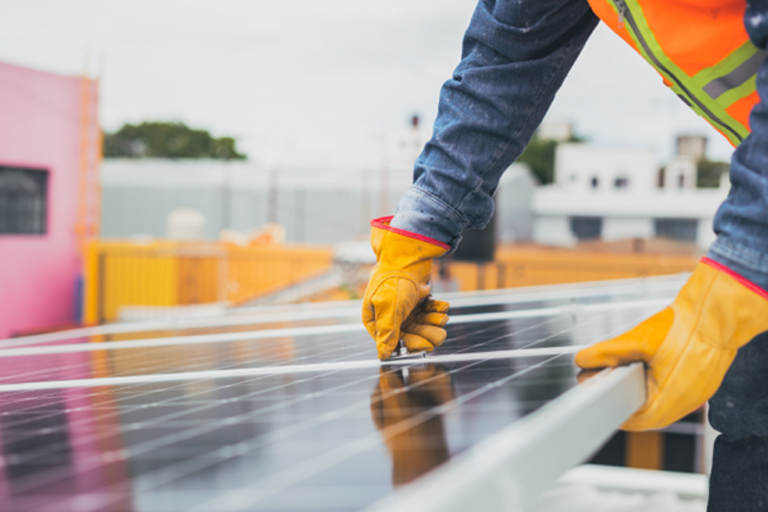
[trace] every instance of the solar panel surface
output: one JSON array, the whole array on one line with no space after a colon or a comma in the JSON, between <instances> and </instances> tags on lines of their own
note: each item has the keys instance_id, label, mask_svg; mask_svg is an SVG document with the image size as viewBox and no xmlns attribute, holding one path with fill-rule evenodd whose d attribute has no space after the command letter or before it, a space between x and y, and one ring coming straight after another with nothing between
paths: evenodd
<instances>
[{"instance_id":1,"label":"solar panel surface","mask_svg":"<svg viewBox=\"0 0 768 512\"><path fill-rule=\"evenodd\" d=\"M3 456L0 471L0 511L88 511L361 510L438 466L576 385L572 354L575 349L624 330L666 304L683 282L678 278L557 289L454 296L447 342L426 359L380 366L372 343L350 312L356 304L260 311L251 309L216 318L153 325L119 333L93 332L0 342L0 442Z\"/></svg>"}]
</instances>

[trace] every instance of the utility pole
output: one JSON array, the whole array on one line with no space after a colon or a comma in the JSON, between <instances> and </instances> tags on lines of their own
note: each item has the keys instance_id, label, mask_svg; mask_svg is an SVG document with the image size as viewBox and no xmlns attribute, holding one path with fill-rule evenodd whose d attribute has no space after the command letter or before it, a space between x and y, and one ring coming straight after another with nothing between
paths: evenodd
<instances>
[{"instance_id":1,"label":"utility pole","mask_svg":"<svg viewBox=\"0 0 768 512\"><path fill-rule=\"evenodd\" d=\"M272 170L270 178L270 185L268 195L268 204L267 221L271 223L278 223L278 193L279 195L278 182L279 168L276 167Z\"/></svg>"},{"instance_id":2,"label":"utility pole","mask_svg":"<svg viewBox=\"0 0 768 512\"><path fill-rule=\"evenodd\" d=\"M223 163L221 174L221 186L220 209L220 231L226 229L232 229L232 171L229 159L225 159Z\"/></svg>"},{"instance_id":3,"label":"utility pole","mask_svg":"<svg viewBox=\"0 0 768 512\"><path fill-rule=\"evenodd\" d=\"M387 158L385 155L382 165L380 173L380 208L381 216L385 216L390 215L389 208L389 174Z\"/></svg>"},{"instance_id":4,"label":"utility pole","mask_svg":"<svg viewBox=\"0 0 768 512\"><path fill-rule=\"evenodd\" d=\"M371 204L373 199L372 196L374 169L364 171L361 175L362 180L359 197L360 209L360 218L361 224L359 230L360 233L367 233L369 229L370 221L372 217Z\"/></svg>"},{"instance_id":5,"label":"utility pole","mask_svg":"<svg viewBox=\"0 0 768 512\"><path fill-rule=\"evenodd\" d=\"M296 240L298 242L305 242L305 234L306 216L305 212L306 192L304 189L297 189L295 192L295 210Z\"/></svg>"}]
</instances>

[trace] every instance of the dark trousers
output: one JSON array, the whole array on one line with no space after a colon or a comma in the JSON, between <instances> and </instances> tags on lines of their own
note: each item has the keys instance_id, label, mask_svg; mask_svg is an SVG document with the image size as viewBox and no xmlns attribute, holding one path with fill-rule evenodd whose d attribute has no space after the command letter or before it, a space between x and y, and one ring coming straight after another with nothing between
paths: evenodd
<instances>
[{"instance_id":1,"label":"dark trousers","mask_svg":"<svg viewBox=\"0 0 768 512\"><path fill-rule=\"evenodd\" d=\"M716 440L710 484L708 512L768 512L768 333L763 333L740 349L720 388L710 402L709 418L712 425L720 434Z\"/></svg>"}]
</instances>

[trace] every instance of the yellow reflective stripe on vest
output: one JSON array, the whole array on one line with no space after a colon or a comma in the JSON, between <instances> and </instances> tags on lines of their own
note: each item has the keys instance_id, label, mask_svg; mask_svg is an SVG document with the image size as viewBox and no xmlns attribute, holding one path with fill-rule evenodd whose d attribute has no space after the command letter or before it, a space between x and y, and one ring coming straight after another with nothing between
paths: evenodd
<instances>
[{"instance_id":1,"label":"yellow reflective stripe on vest","mask_svg":"<svg viewBox=\"0 0 768 512\"><path fill-rule=\"evenodd\" d=\"M746 47L739 48L718 64L699 73L694 78L690 77L684 72L666 55L648 25L638 0L607 0L618 14L642 55L672 84L672 90L698 114L706 119L736 146L749 134L749 129L733 118L725 109L736 101L751 94L754 90L755 73L761 62L755 64L759 59L757 49L753 51Z\"/></svg>"}]
</instances>

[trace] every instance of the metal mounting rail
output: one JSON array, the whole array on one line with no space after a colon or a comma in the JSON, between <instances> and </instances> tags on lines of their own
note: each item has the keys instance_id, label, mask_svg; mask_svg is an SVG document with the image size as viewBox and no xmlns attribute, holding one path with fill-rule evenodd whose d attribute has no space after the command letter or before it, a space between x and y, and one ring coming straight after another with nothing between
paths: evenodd
<instances>
[{"instance_id":1,"label":"metal mounting rail","mask_svg":"<svg viewBox=\"0 0 768 512\"><path fill-rule=\"evenodd\" d=\"M486 439L431 473L367 508L365 512L463 512L472 511L495 512L525 511L569 469L589 457L645 400L644 367L638 363L630 366L606 370L565 393L540 409Z\"/></svg>"}]
</instances>

